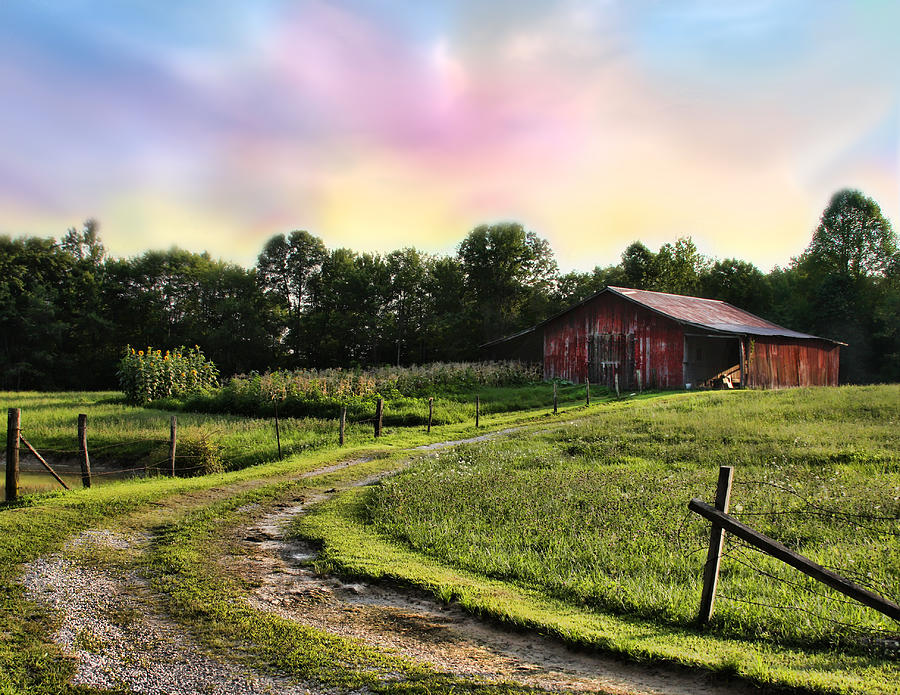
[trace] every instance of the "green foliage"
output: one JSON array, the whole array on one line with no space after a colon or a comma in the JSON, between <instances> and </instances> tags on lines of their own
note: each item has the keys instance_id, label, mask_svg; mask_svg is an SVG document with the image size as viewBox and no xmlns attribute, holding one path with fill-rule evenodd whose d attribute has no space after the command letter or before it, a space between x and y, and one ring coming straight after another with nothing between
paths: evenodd
<instances>
[{"instance_id":1,"label":"green foliage","mask_svg":"<svg viewBox=\"0 0 900 695\"><path fill-rule=\"evenodd\" d=\"M199 344L225 375L285 368L417 363L479 359L479 344L537 323L611 284L721 299L793 329L848 342L842 354L842 380L857 382L896 378L900 371L900 319L896 310L897 237L875 202L856 191L839 191L825 210L808 249L787 268L776 268L766 275L740 259L711 259L702 255L688 236L653 251L637 241L628 246L616 264L560 274L548 242L514 222L474 227L451 256L430 256L410 247L385 254L358 253L350 249L326 249L322 240L303 230L273 237L265 245L253 270L182 250L150 251L130 259L107 257L94 219L67 231L60 240L0 238L0 388L112 388L116 383L115 367L121 344Z\"/></svg>"},{"instance_id":2,"label":"green foliage","mask_svg":"<svg viewBox=\"0 0 900 695\"><path fill-rule=\"evenodd\" d=\"M474 397L477 392L482 394L482 413L494 413L538 407L549 402L549 385L541 384L541 370L539 365L516 362L485 362L481 363L441 363L411 367L385 367L369 370L281 370L267 373L235 376L219 389L174 401L159 402L153 404L204 412L229 412L260 416L272 416L276 407L282 416L336 418L346 405L350 421L368 420L373 417L377 398L386 399L384 423L394 425L424 424L428 418L428 397L435 397L433 424L447 424L467 421L474 417ZM561 391L561 400L578 396Z\"/></svg>"},{"instance_id":3,"label":"green foliage","mask_svg":"<svg viewBox=\"0 0 900 695\"><path fill-rule=\"evenodd\" d=\"M493 225L481 225L472 230L459 246L458 255L465 271L467 291L479 314L487 336L495 337L515 326L531 322L524 315L535 293L548 294L559 271L549 243L532 232L526 232L522 225L517 223L502 223Z\"/></svg>"},{"instance_id":4,"label":"green foliage","mask_svg":"<svg viewBox=\"0 0 900 695\"><path fill-rule=\"evenodd\" d=\"M856 190L844 189L834 194L824 212L806 254L808 259L819 273L831 273L851 277L856 280L866 276L883 274L897 249L897 237L875 201Z\"/></svg>"},{"instance_id":5,"label":"green foliage","mask_svg":"<svg viewBox=\"0 0 900 695\"><path fill-rule=\"evenodd\" d=\"M708 264L708 260L700 254L691 237L681 237L673 244L664 244L653 258L652 269L653 280L649 289L671 293L695 296L700 292L700 279Z\"/></svg>"},{"instance_id":6,"label":"green foliage","mask_svg":"<svg viewBox=\"0 0 900 695\"><path fill-rule=\"evenodd\" d=\"M185 434L179 439L176 450L175 467L176 475L191 477L216 473L221 473L225 471L225 465L223 457L224 449L211 432L202 429Z\"/></svg>"},{"instance_id":7,"label":"green foliage","mask_svg":"<svg viewBox=\"0 0 900 695\"><path fill-rule=\"evenodd\" d=\"M163 352L148 345L145 351L126 346L118 371L120 386L128 402L137 405L148 403L152 400L195 393L214 388L218 385L218 371L213 363L204 356L198 345L185 350L184 346Z\"/></svg>"}]
</instances>

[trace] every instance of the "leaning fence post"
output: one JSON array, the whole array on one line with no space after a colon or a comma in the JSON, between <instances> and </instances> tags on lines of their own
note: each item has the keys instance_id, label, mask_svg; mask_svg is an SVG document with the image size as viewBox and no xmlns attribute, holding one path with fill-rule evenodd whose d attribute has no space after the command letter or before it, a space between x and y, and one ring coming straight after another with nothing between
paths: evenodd
<instances>
[{"instance_id":1,"label":"leaning fence post","mask_svg":"<svg viewBox=\"0 0 900 695\"><path fill-rule=\"evenodd\" d=\"M346 415L347 410L346 406L343 406L341 412L340 416L339 433L339 446L344 446L345 441L345 437Z\"/></svg>"},{"instance_id":2,"label":"leaning fence post","mask_svg":"<svg viewBox=\"0 0 900 695\"><path fill-rule=\"evenodd\" d=\"M724 537L724 530L720 526L713 522L711 531L709 548L704 571L703 589L698 617L698 622L702 625L708 623L712 615L714 604ZM725 514L728 510L734 470L733 466L720 466L714 507Z\"/></svg>"},{"instance_id":3,"label":"leaning fence post","mask_svg":"<svg viewBox=\"0 0 900 695\"><path fill-rule=\"evenodd\" d=\"M170 474L173 478L175 475L175 461L176 447L177 425L177 421L176 416L172 415L170 422L170 437L169 458Z\"/></svg>"},{"instance_id":4,"label":"leaning fence post","mask_svg":"<svg viewBox=\"0 0 900 695\"><path fill-rule=\"evenodd\" d=\"M382 430L383 406L383 398L377 398L376 409L374 428L374 436L377 438L381 436Z\"/></svg>"},{"instance_id":5,"label":"leaning fence post","mask_svg":"<svg viewBox=\"0 0 900 695\"><path fill-rule=\"evenodd\" d=\"M6 446L6 467L5 498L7 502L15 502L18 496L19 464L20 408L9 408L8 413L7 441Z\"/></svg>"},{"instance_id":6,"label":"leaning fence post","mask_svg":"<svg viewBox=\"0 0 900 695\"><path fill-rule=\"evenodd\" d=\"M433 414L434 398L429 396L429 411L427 428L427 432L430 434L433 418Z\"/></svg>"},{"instance_id":7,"label":"leaning fence post","mask_svg":"<svg viewBox=\"0 0 900 695\"><path fill-rule=\"evenodd\" d=\"M81 467L82 483L84 488L91 488L91 477L90 462L86 438L87 418L87 414L78 414L78 441L81 457Z\"/></svg>"},{"instance_id":8,"label":"leaning fence post","mask_svg":"<svg viewBox=\"0 0 900 695\"><path fill-rule=\"evenodd\" d=\"M479 429L480 423L480 397L476 395L475 404L475 427Z\"/></svg>"},{"instance_id":9,"label":"leaning fence post","mask_svg":"<svg viewBox=\"0 0 900 695\"><path fill-rule=\"evenodd\" d=\"M586 388L586 393L585 391L586 399L586 406L590 406L590 381L587 377L585 382Z\"/></svg>"},{"instance_id":10,"label":"leaning fence post","mask_svg":"<svg viewBox=\"0 0 900 695\"><path fill-rule=\"evenodd\" d=\"M556 414L558 413L558 398L557 383L555 380L553 383L553 413Z\"/></svg>"}]
</instances>

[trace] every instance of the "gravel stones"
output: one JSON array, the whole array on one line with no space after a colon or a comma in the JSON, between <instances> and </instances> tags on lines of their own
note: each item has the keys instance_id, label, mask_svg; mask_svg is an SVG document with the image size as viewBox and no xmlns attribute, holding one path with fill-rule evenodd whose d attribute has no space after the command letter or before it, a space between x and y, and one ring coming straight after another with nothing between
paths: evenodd
<instances>
[{"instance_id":1,"label":"gravel stones","mask_svg":"<svg viewBox=\"0 0 900 695\"><path fill-rule=\"evenodd\" d=\"M79 559L72 559L64 553L34 561L27 566L23 581L28 597L55 610L62 621L53 639L77 659L77 671L71 683L103 688L129 689L146 695L174 695L204 693L212 695L269 695L276 693L290 695L311 695L310 688L290 680L259 673L243 666L223 661L206 653L183 629L154 608L146 596L145 582L137 575L115 576ZM79 557L93 550L127 550L131 546L126 538L104 530L84 532L70 543L71 557Z\"/></svg>"}]
</instances>

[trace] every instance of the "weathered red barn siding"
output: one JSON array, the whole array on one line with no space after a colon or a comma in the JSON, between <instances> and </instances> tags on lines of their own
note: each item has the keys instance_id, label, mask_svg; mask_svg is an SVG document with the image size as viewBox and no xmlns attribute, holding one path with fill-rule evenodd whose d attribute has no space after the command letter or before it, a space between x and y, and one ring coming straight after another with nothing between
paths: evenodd
<instances>
[{"instance_id":1,"label":"weathered red barn siding","mask_svg":"<svg viewBox=\"0 0 900 695\"><path fill-rule=\"evenodd\" d=\"M756 337L746 340L749 367L748 386L752 388L778 388L800 386L838 386L839 356L840 346L824 340L801 340L782 337Z\"/></svg>"},{"instance_id":2,"label":"weathered red barn siding","mask_svg":"<svg viewBox=\"0 0 900 695\"><path fill-rule=\"evenodd\" d=\"M605 334L634 335L633 343L628 340L628 349L633 351L634 370L639 370L643 385L659 388L682 388L683 382L684 330L677 322L608 292L550 321L544 326L544 379L563 378L580 384L588 377L588 336L601 336ZM619 378L623 388L630 388L635 375L622 373Z\"/></svg>"}]
</instances>

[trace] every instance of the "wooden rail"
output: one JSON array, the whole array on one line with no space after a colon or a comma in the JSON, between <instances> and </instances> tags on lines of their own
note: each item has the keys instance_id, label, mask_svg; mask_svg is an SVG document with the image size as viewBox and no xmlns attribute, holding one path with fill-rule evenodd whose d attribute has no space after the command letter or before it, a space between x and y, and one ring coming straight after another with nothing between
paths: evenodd
<instances>
[{"instance_id":1,"label":"wooden rail","mask_svg":"<svg viewBox=\"0 0 900 695\"><path fill-rule=\"evenodd\" d=\"M26 447L38 460L66 490L70 489L68 485L64 481L47 462L24 437L20 433L19 439Z\"/></svg>"},{"instance_id":2,"label":"wooden rail","mask_svg":"<svg viewBox=\"0 0 900 695\"><path fill-rule=\"evenodd\" d=\"M697 498L693 498L687 506L690 510L713 522L713 524L733 534L746 542L851 598L880 612L896 621L900 622L900 605L882 597L848 580L805 557L791 550L779 542L756 531L732 517L723 511L719 510Z\"/></svg>"}]
</instances>

